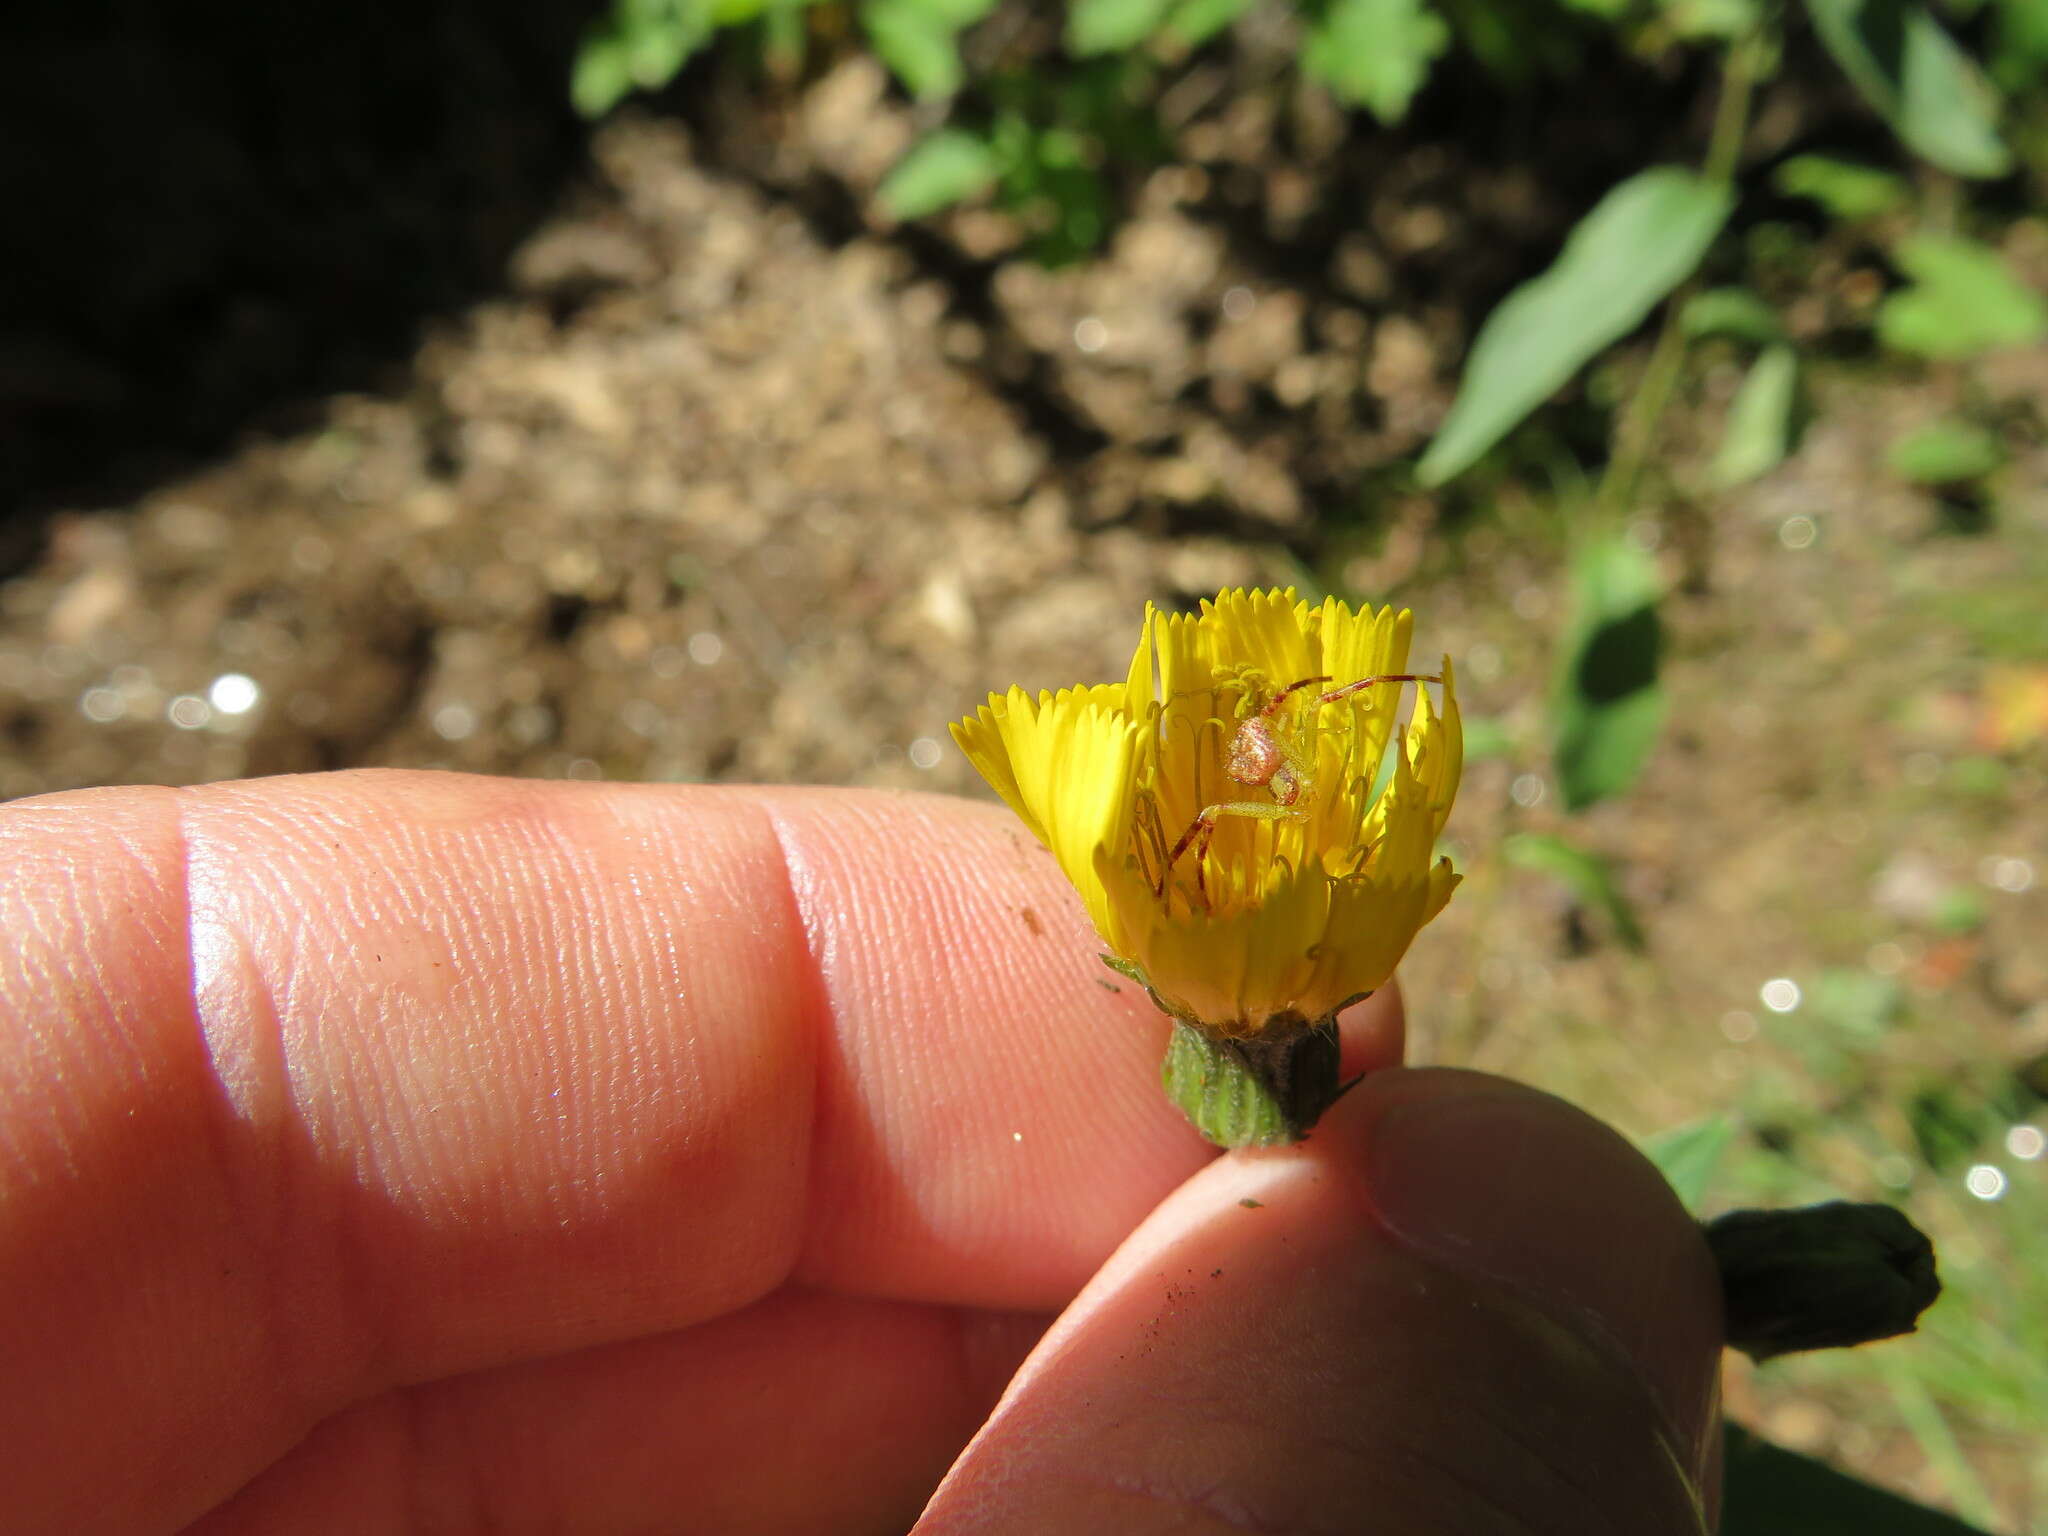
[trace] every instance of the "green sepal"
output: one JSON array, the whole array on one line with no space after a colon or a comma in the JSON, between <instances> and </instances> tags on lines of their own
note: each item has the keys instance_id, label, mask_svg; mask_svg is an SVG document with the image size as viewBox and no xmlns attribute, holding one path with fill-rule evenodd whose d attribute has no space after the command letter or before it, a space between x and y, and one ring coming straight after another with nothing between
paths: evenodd
<instances>
[{"instance_id":1,"label":"green sepal","mask_svg":"<svg viewBox=\"0 0 2048 1536\"><path fill-rule=\"evenodd\" d=\"M1233 1039L1176 1018L1160 1074L1165 1092L1207 1140L1221 1147L1281 1145L1299 1141L1350 1085L1339 1081L1340 1050L1334 1015L1312 1022L1297 1016L1273 1019L1257 1037Z\"/></svg>"},{"instance_id":2,"label":"green sepal","mask_svg":"<svg viewBox=\"0 0 2048 1536\"><path fill-rule=\"evenodd\" d=\"M1098 959L1107 967L1151 991L1149 980L1144 970L1137 963L1107 952L1098 955Z\"/></svg>"}]
</instances>

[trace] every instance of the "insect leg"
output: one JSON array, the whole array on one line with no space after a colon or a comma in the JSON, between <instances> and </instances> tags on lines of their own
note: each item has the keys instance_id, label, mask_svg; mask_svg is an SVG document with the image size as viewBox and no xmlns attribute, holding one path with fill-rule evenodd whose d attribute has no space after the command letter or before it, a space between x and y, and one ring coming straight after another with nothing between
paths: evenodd
<instances>
[{"instance_id":1,"label":"insect leg","mask_svg":"<svg viewBox=\"0 0 2048 1536\"><path fill-rule=\"evenodd\" d=\"M1300 679L1285 686L1272 695L1258 714L1263 718L1271 719L1287 699L1300 690L1315 684L1332 680L1327 674ZM1317 702L1328 702L1327 696Z\"/></svg>"},{"instance_id":2,"label":"insect leg","mask_svg":"<svg viewBox=\"0 0 2048 1536\"><path fill-rule=\"evenodd\" d=\"M1382 683L1407 683L1442 682L1442 676L1437 674L1384 674L1370 677L1340 686L1321 695L1316 701L1317 706L1334 703L1374 685ZM1308 681L1319 681L1328 679L1312 679Z\"/></svg>"}]
</instances>

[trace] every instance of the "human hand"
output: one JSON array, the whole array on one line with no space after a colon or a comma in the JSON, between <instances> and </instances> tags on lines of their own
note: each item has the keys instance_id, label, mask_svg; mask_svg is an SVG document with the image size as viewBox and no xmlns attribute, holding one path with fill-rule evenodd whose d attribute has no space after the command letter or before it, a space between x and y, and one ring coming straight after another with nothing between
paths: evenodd
<instances>
[{"instance_id":1,"label":"human hand","mask_svg":"<svg viewBox=\"0 0 2048 1536\"><path fill-rule=\"evenodd\" d=\"M1090 960L1091 939L1057 868L1000 811L926 796L574 785L376 773L45 797L0 808L0 1522L15 1533L474 1531L1136 1532L1158 1530L1687 1532L1706 1528L1691 1490L1713 1488L1716 1282L1696 1229L1622 1140L1554 1100L1475 1073L1377 1071L1297 1147L1215 1159L1156 1090L1164 1019ZM1345 1021L1351 1071L1399 1060L1400 1007L1385 993Z\"/></svg>"}]
</instances>

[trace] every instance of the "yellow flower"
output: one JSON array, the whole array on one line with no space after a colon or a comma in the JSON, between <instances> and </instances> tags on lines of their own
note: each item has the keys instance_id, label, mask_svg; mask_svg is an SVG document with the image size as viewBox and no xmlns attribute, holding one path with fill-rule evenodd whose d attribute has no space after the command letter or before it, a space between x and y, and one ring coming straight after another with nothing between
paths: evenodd
<instances>
[{"instance_id":1,"label":"yellow flower","mask_svg":"<svg viewBox=\"0 0 2048 1536\"><path fill-rule=\"evenodd\" d=\"M1387 608L1357 612L1332 598L1312 607L1288 591L1226 591L1191 617L1150 609L1127 681L1031 695L1015 687L952 728L955 739L982 774L1060 862L1113 955L1143 978L1164 1010L1214 1036L1248 1041L1328 1020L1345 1003L1384 984L1420 927L1441 910L1460 878L1432 853L1459 783L1462 741L1449 661L1442 664L1440 710L1423 687L1403 740L1393 743L1405 681L1365 681L1405 675L1413 616Z\"/></svg>"}]
</instances>

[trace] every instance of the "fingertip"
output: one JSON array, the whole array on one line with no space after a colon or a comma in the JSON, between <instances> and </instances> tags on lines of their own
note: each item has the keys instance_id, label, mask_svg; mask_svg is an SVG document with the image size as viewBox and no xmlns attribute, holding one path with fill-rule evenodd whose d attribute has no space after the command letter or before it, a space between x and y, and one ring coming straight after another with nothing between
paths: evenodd
<instances>
[{"instance_id":1,"label":"fingertip","mask_svg":"<svg viewBox=\"0 0 2048 1536\"><path fill-rule=\"evenodd\" d=\"M1675 1442L1688 1448L1690 1473L1703 1482L1714 1436L1721 1330L1718 1279L1697 1227L1656 1169L1615 1130L1549 1093L1469 1070L1429 1069L1387 1075L1363 1085L1331 1127L1332 1141L1363 1174L1362 1198L1371 1215L1396 1241L1432 1261L1508 1288L1592 1338L1640 1376Z\"/></svg>"},{"instance_id":2,"label":"fingertip","mask_svg":"<svg viewBox=\"0 0 2048 1536\"><path fill-rule=\"evenodd\" d=\"M1711 1408L1712 1307L1688 1289L1689 1254L1678 1244L1646 1266L1615 1259L1615 1232L1665 1220L1634 1173L1603 1174L1604 1159L1629 1167L1636 1154L1567 1105L1478 1075L1383 1072L1368 1079L1299 1147L1226 1157L1206 1167L1159 1207L1053 1328L934 1498L917 1532L1369 1528L1389 1536L1458 1536L1503 1528L1696 1536L1706 1525L1711 1423L1676 1426L1688 1407ZM1503 1159L1539 1166L1502 1180L1500 1203L1488 1203L1435 1169L1410 1176L1404 1161L1435 1156L1416 1131L1433 1110L1475 1102L1467 1122ZM1597 1239L1578 1229L1578 1181L1602 1179L1610 1226ZM1662 1306L1679 1315L1665 1339L1632 1332ZM1547 1226L1512 1209L1520 1202L1559 1212ZM1576 1262L1550 1252L1559 1239L1575 1247ZM1661 1349L1672 1375L1653 1384Z\"/></svg>"},{"instance_id":3,"label":"fingertip","mask_svg":"<svg viewBox=\"0 0 2048 1536\"><path fill-rule=\"evenodd\" d=\"M1100 963L1101 942L1056 863L1005 811L942 798L781 789L762 796L779 832L812 950L822 957L823 1006L833 1023L830 1049L821 1057L809 1237L796 1274L807 1284L924 1300L943 1282L948 1299L995 1307L1052 1308L1064 1303L1148 1210L1213 1153L1185 1127L1157 1088L1167 1023L1138 988Z\"/></svg>"}]
</instances>

